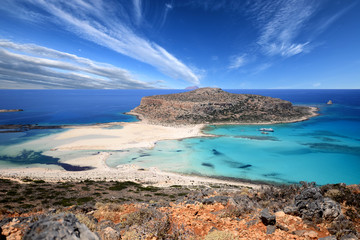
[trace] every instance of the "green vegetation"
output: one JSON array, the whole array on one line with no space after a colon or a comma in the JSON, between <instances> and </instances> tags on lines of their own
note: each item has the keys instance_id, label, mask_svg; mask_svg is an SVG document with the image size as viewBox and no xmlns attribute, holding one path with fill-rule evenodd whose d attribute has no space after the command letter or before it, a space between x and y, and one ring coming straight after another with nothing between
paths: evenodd
<instances>
[{"instance_id":1,"label":"green vegetation","mask_svg":"<svg viewBox=\"0 0 360 240\"><path fill-rule=\"evenodd\" d=\"M111 187L109 187L109 190L116 191L120 191L129 187L134 186L139 186L141 185L134 182L128 181L124 181L126 182L115 182L115 184Z\"/></svg>"}]
</instances>

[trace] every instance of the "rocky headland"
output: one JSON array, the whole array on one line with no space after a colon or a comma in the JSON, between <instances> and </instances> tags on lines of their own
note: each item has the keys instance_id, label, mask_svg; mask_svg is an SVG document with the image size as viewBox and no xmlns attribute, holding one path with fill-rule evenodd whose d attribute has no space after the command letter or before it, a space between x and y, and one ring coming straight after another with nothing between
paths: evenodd
<instances>
[{"instance_id":1,"label":"rocky headland","mask_svg":"<svg viewBox=\"0 0 360 240\"><path fill-rule=\"evenodd\" d=\"M139 106L132 110L129 114L137 115L141 119L153 124L181 125L182 124L214 124L218 123L229 124L252 124L283 123L289 122L302 121L316 115L316 108L301 106L294 106L291 102L275 98L250 94L237 94L226 92L219 88L200 88L192 91L174 94L149 96L143 97Z\"/></svg>"}]
</instances>

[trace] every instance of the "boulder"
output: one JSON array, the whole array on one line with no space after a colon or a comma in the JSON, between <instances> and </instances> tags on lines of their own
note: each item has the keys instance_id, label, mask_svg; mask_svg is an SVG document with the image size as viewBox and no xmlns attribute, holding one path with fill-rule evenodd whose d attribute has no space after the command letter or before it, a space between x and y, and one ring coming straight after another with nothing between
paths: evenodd
<instances>
[{"instance_id":1,"label":"boulder","mask_svg":"<svg viewBox=\"0 0 360 240\"><path fill-rule=\"evenodd\" d=\"M53 239L74 240L78 239L85 240L99 240L100 238L94 233L89 230L84 224L80 223L76 217L72 214L66 214L62 213L57 215L44 217L31 225L30 225L29 229L25 234L23 240L48 240Z\"/></svg>"},{"instance_id":2,"label":"boulder","mask_svg":"<svg viewBox=\"0 0 360 240\"><path fill-rule=\"evenodd\" d=\"M295 204L292 206L285 207L284 210L285 213L290 214L301 216L304 220L313 221L317 223L320 222L327 221L331 222L332 221L341 215L341 208L340 204L334 201L329 198L324 197L321 193L319 188L314 187L310 187L303 190L300 194L295 197Z\"/></svg>"},{"instance_id":3,"label":"boulder","mask_svg":"<svg viewBox=\"0 0 360 240\"><path fill-rule=\"evenodd\" d=\"M264 225L266 226L271 225L275 225L276 223L276 219L275 215L271 215L269 212L268 208L263 209L260 213L260 218Z\"/></svg>"}]
</instances>

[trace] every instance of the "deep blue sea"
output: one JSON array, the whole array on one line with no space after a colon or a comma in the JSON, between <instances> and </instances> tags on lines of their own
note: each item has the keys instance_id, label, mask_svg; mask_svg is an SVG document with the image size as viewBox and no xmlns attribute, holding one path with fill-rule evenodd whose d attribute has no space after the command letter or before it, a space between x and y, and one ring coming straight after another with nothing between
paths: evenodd
<instances>
[{"instance_id":1,"label":"deep blue sea","mask_svg":"<svg viewBox=\"0 0 360 240\"><path fill-rule=\"evenodd\" d=\"M195 138L158 142L153 150L133 149L123 152L114 152L107 162L109 166L132 163L145 167L155 166L164 170L184 173L282 183L296 183L300 181L314 181L320 184L343 182L349 184L360 184L360 90L226 90L235 93L249 93L280 98L299 105L318 106L321 115L303 122L262 126L248 125L208 126L205 131L219 136L206 138ZM28 124L51 125L97 123L125 121L138 121L134 117L123 114L139 105L142 97L150 95L176 93L184 90L0 90L0 109L24 109L24 112L0 113L0 124ZM33 130L19 133L0 133L0 168L53 164L64 157L54 158L41 153L48 151L49 146L37 147L37 140L63 130ZM271 127L276 131L264 136L257 130L261 127ZM329 99L333 101L333 105L325 104Z\"/></svg>"}]
</instances>

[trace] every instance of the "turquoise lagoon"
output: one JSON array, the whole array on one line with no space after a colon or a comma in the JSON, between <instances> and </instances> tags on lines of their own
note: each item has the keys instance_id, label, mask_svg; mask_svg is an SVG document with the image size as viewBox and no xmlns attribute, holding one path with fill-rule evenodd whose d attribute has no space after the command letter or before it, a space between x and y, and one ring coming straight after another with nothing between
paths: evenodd
<instances>
[{"instance_id":1,"label":"turquoise lagoon","mask_svg":"<svg viewBox=\"0 0 360 240\"><path fill-rule=\"evenodd\" d=\"M153 149L131 149L124 151L114 151L107 161L108 165L112 167L122 164L135 164L143 168L154 167L167 171L218 177L228 177L249 180L283 183L297 183L301 181L315 182L319 184L336 183L343 182L349 184L360 184L360 90L229 90L238 93L251 93L277 97L291 101L296 104L309 105L319 107L321 115L303 122L262 126L248 125L226 125L208 126L203 130L214 137L193 138L158 142ZM53 134L61 130L33 130L22 133L0 133L0 168L46 165L48 161L54 168L54 162L95 153L90 151L59 153L48 151L59 142L51 138ZM153 90L149 91L141 90L131 90L111 91L109 95L104 94L107 90L92 92L87 92L83 90L81 96L92 98L95 94L100 99L95 107L99 108L98 117L94 112L93 106L85 104L86 99L81 101L81 110L84 115L88 111L91 118L81 115L81 123L103 122L112 121L118 117L127 121L135 121L121 113L128 111L139 104L141 97L147 95L170 93L179 90ZM69 123L77 122L73 105L69 104L70 111L64 105L60 112L69 113L58 118L59 113L52 113L51 108L42 108L37 106L36 110L48 118L41 118L44 124L57 124L62 121ZM32 120L32 115L28 113L22 118L21 113L17 113L16 118L17 124L23 119ZM275 131L266 135L262 134L258 129L262 127L272 127ZM121 100L121 104L117 103L120 111L115 112L110 100ZM24 150L37 152L37 156L20 154ZM70 94L59 91L58 99ZM335 104L331 105L325 104L331 98ZM5 123L11 122L11 118L0 120ZM40 118L35 115L33 122ZM19 156L21 156L21 161L15 161ZM21 108L19 103L15 108ZM47 139L47 144L41 139ZM106 96L105 100L100 96Z\"/></svg>"}]
</instances>

